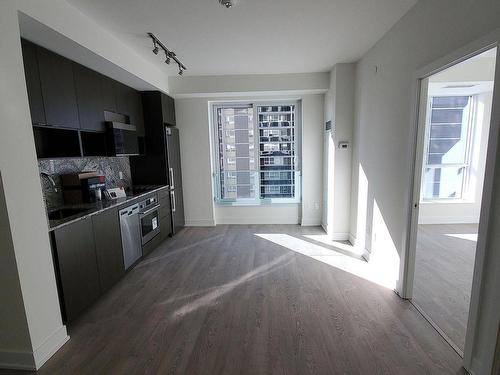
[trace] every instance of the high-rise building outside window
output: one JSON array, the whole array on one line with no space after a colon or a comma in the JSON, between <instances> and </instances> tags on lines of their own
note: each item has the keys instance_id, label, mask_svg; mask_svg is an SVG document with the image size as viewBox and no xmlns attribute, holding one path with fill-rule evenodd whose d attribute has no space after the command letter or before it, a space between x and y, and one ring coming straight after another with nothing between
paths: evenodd
<instances>
[{"instance_id":1,"label":"high-rise building outside window","mask_svg":"<svg viewBox=\"0 0 500 375\"><path fill-rule=\"evenodd\" d=\"M300 202L300 177L298 148L299 138L299 126L297 118L298 102L287 103L275 104L259 103L249 104L237 104L217 105L213 107L215 134L216 172L216 199L221 202L249 204Z\"/></svg>"}]
</instances>

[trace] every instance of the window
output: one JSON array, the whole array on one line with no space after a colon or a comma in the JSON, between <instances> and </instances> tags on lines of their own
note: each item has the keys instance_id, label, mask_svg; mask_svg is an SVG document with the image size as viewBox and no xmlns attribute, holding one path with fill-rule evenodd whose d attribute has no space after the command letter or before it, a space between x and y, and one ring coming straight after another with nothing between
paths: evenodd
<instances>
[{"instance_id":1,"label":"window","mask_svg":"<svg viewBox=\"0 0 500 375\"><path fill-rule=\"evenodd\" d=\"M424 200L449 199L462 199L469 165L469 153L471 138L473 96L436 96L429 99L430 115L426 138L426 160L424 172L422 195Z\"/></svg>"},{"instance_id":2,"label":"window","mask_svg":"<svg viewBox=\"0 0 500 375\"><path fill-rule=\"evenodd\" d=\"M297 141L296 136L297 122L296 115L297 104L263 105L259 104L241 105L214 105L214 124L216 128L217 182L217 200L231 202L258 203L263 201L274 202L296 202L299 198L298 188L300 185L298 181L300 174L297 169L298 161L296 153Z\"/></svg>"}]
</instances>

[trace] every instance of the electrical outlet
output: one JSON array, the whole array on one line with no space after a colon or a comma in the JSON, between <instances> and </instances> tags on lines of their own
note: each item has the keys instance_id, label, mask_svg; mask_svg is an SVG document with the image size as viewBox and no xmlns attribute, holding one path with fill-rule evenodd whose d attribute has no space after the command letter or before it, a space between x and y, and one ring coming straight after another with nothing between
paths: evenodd
<instances>
[{"instance_id":1,"label":"electrical outlet","mask_svg":"<svg viewBox=\"0 0 500 375\"><path fill-rule=\"evenodd\" d=\"M123 172L121 171L119 171L119 179L122 180L123 180Z\"/></svg>"}]
</instances>

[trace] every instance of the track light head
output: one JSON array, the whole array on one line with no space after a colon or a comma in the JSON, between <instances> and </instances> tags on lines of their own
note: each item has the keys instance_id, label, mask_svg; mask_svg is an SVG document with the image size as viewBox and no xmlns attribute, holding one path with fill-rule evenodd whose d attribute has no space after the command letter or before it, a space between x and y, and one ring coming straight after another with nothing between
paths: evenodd
<instances>
[{"instance_id":1,"label":"track light head","mask_svg":"<svg viewBox=\"0 0 500 375\"><path fill-rule=\"evenodd\" d=\"M166 57L165 62L168 66L169 65L171 61L171 57L169 52L165 52L165 57Z\"/></svg>"},{"instance_id":2,"label":"track light head","mask_svg":"<svg viewBox=\"0 0 500 375\"><path fill-rule=\"evenodd\" d=\"M183 71L182 68L179 68L179 71L178 73L181 77L183 75Z\"/></svg>"},{"instance_id":3,"label":"track light head","mask_svg":"<svg viewBox=\"0 0 500 375\"><path fill-rule=\"evenodd\" d=\"M159 51L159 49L156 45L153 50L152 50L155 55L158 55Z\"/></svg>"}]
</instances>

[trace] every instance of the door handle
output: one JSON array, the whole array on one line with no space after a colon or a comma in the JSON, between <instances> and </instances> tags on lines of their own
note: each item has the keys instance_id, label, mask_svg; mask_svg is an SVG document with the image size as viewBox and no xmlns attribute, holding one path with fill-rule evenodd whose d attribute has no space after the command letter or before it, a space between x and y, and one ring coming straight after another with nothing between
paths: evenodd
<instances>
[{"instance_id":1,"label":"door handle","mask_svg":"<svg viewBox=\"0 0 500 375\"><path fill-rule=\"evenodd\" d=\"M175 188L174 177L174 175L173 168L169 168L170 180L170 188L173 189Z\"/></svg>"},{"instance_id":2,"label":"door handle","mask_svg":"<svg viewBox=\"0 0 500 375\"><path fill-rule=\"evenodd\" d=\"M142 217L154 211L159 209L160 207L160 205L155 205L155 206L145 211L141 212L140 213L141 217Z\"/></svg>"},{"instance_id":3,"label":"door handle","mask_svg":"<svg viewBox=\"0 0 500 375\"><path fill-rule=\"evenodd\" d=\"M176 212L176 208L175 193L176 192L172 191L169 193L171 194L172 208L172 212L174 213Z\"/></svg>"}]
</instances>

